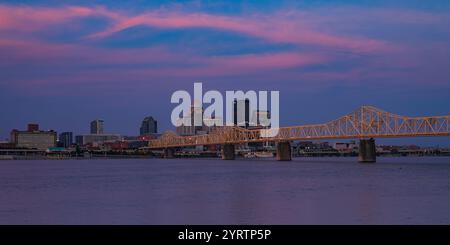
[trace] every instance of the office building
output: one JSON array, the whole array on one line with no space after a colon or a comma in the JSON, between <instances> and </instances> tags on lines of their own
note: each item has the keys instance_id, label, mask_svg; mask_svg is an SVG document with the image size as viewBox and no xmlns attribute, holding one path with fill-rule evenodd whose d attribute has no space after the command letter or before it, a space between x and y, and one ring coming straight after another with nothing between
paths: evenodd
<instances>
[{"instance_id":1,"label":"office building","mask_svg":"<svg viewBox=\"0 0 450 245\"><path fill-rule=\"evenodd\" d=\"M62 147L66 148L70 147L73 143L73 133L71 132L64 132L59 135L59 145Z\"/></svg>"},{"instance_id":2,"label":"office building","mask_svg":"<svg viewBox=\"0 0 450 245\"><path fill-rule=\"evenodd\" d=\"M140 131L140 135L145 135L156 134L157 132L157 122L153 117L149 116L150 117L145 117L141 124Z\"/></svg>"},{"instance_id":3,"label":"office building","mask_svg":"<svg viewBox=\"0 0 450 245\"><path fill-rule=\"evenodd\" d=\"M83 135L76 135L75 138L75 144L79 146L82 146L83 144Z\"/></svg>"},{"instance_id":4,"label":"office building","mask_svg":"<svg viewBox=\"0 0 450 245\"><path fill-rule=\"evenodd\" d=\"M176 130L177 134L181 136L190 136L200 134L204 134L203 131L204 127L203 126L203 108L201 107L196 106L192 105L191 108L191 112L189 116L180 120L184 122L182 125L177 127ZM194 123L194 118L196 117L201 121L202 125L200 126L195 126ZM187 124L190 122L190 125Z\"/></svg>"},{"instance_id":5,"label":"office building","mask_svg":"<svg viewBox=\"0 0 450 245\"><path fill-rule=\"evenodd\" d=\"M249 99L241 100L237 100L235 99L233 103L233 121L235 126L239 126L247 128L249 127L250 119L250 101Z\"/></svg>"},{"instance_id":6,"label":"office building","mask_svg":"<svg viewBox=\"0 0 450 245\"><path fill-rule=\"evenodd\" d=\"M90 123L90 130L91 134L103 134L104 132L104 121L102 120L95 120Z\"/></svg>"},{"instance_id":7,"label":"office building","mask_svg":"<svg viewBox=\"0 0 450 245\"><path fill-rule=\"evenodd\" d=\"M16 146L14 147L21 148L34 149L45 150L51 147L55 147L57 139L57 134L54 130L46 131L40 131L38 124L29 124L26 131L22 131L15 129L11 131L10 142Z\"/></svg>"}]
</instances>

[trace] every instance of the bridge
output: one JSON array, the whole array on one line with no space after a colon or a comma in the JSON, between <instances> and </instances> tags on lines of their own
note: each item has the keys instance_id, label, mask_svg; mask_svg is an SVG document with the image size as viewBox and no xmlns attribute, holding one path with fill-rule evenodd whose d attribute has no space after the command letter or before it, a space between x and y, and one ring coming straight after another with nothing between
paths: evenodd
<instances>
[{"instance_id":1,"label":"bridge","mask_svg":"<svg viewBox=\"0 0 450 245\"><path fill-rule=\"evenodd\" d=\"M185 136L179 136L172 132L166 132L159 139L151 140L148 146L149 149L164 149L166 157L173 156L173 148L201 145L222 145L222 159L229 160L234 159L234 145L255 142L277 142L277 160L291 160L291 152L290 141L299 140L352 139L360 139L360 145L359 160L362 162L374 162L376 157L375 143L374 138L413 137L440 136L450 136L450 116L435 116L413 117L403 116L384 111L372 106L361 106L361 107L337 119L321 124L306 125L283 127L279 128L278 134L273 137L264 137L264 132L260 129L247 129L235 126L229 126L217 127L210 133L205 135Z\"/></svg>"}]
</instances>

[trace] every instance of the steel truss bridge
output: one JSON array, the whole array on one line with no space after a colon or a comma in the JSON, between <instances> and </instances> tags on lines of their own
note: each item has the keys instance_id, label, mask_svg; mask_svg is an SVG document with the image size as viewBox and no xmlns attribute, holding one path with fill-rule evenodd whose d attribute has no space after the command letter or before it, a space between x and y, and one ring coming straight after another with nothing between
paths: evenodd
<instances>
[{"instance_id":1,"label":"steel truss bridge","mask_svg":"<svg viewBox=\"0 0 450 245\"><path fill-rule=\"evenodd\" d=\"M172 132L166 132L158 139L149 141L148 149L156 149L203 145L213 145L236 144L255 142L264 142L271 141L280 142L298 140L348 139L353 138L357 138L361 139L368 138L411 137L436 136L450 136L450 116L438 116L416 117L401 116L388 112L384 111L372 106L362 106L356 110L339 118L323 124L318 124L284 127L279 128L278 134L273 137L263 137L260 129L249 129L233 126L218 127L210 133L205 135L187 136L179 136Z\"/></svg>"}]
</instances>

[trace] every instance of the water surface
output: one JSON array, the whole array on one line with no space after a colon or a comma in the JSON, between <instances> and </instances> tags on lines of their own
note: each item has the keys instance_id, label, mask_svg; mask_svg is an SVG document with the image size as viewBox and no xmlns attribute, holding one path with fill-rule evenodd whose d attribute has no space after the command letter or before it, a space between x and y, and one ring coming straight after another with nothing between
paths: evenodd
<instances>
[{"instance_id":1,"label":"water surface","mask_svg":"<svg viewBox=\"0 0 450 245\"><path fill-rule=\"evenodd\" d=\"M155 159L77 160L0 161L0 224L450 224L450 157L399 157L395 158L379 158L376 164L358 164L356 158L298 158L290 162L278 162L271 159L246 159L231 161L216 159Z\"/></svg>"}]
</instances>

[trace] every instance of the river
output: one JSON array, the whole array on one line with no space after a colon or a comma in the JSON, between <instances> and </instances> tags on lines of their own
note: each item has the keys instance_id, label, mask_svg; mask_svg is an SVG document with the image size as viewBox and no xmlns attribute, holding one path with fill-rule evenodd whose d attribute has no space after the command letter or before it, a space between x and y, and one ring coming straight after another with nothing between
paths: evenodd
<instances>
[{"instance_id":1,"label":"river","mask_svg":"<svg viewBox=\"0 0 450 245\"><path fill-rule=\"evenodd\" d=\"M278 162L273 159L243 159L231 161L216 159L151 159L47 160L10 160L0 161L0 224L450 224L450 157L380 157L375 164L358 164L356 158L344 157L329 158L296 158L289 162Z\"/></svg>"}]
</instances>

